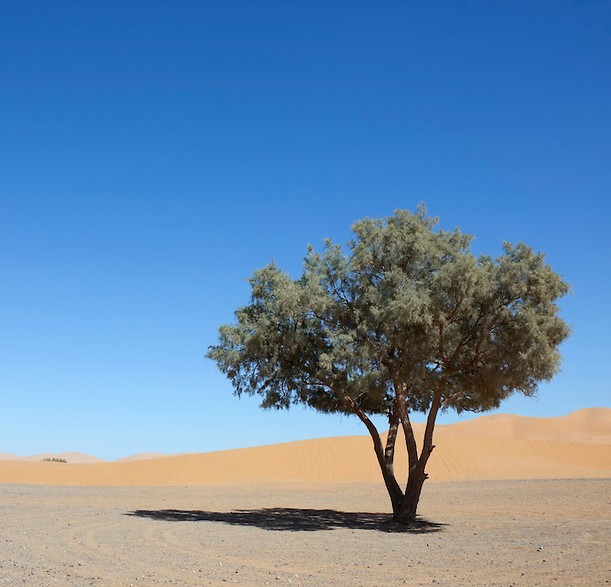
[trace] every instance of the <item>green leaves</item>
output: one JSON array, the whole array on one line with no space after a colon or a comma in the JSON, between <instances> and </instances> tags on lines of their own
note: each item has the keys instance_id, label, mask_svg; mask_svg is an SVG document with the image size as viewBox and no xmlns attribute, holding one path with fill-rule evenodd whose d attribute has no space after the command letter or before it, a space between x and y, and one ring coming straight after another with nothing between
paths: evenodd
<instances>
[{"instance_id":1,"label":"green leaves","mask_svg":"<svg viewBox=\"0 0 611 587\"><path fill-rule=\"evenodd\" d=\"M324 412L352 412L355 406L367 413L390 413L398 397L412 410L427 411L435 390L441 392L442 408L477 411L491 409L515 391L532 396L539 381L551 378L560 364L559 344L569 335L569 329L558 315L556 300L567 293L569 288L542 257L524 244L506 245L500 258L476 257L469 251L471 236L436 229L436 221L421 208L414 214L400 209L387 219L365 219L353 225L355 237L345 252L329 239L320 253L309 247L302 276L296 281L272 264L255 272L250 280L252 291L250 304L237 310L235 324L222 326L218 345L209 348L208 355L231 380L237 393L260 394L263 408L285 408L294 403L304 403Z\"/></svg>"}]
</instances>

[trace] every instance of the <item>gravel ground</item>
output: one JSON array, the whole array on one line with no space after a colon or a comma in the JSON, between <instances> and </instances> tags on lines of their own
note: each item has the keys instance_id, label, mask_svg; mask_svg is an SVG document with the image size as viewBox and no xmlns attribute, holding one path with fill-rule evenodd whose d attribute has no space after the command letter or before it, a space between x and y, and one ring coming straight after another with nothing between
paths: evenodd
<instances>
[{"instance_id":1,"label":"gravel ground","mask_svg":"<svg viewBox=\"0 0 611 587\"><path fill-rule=\"evenodd\" d=\"M490 586L579 585L596 586L611 582L611 509L609 505L611 480L449 482L426 485L421 503L421 524L403 531L388 521L386 496L381 485L300 484L145 488L141 487L117 488L0 485L0 585L118 585L217 585L229 583L244 585L473 585Z\"/></svg>"}]
</instances>

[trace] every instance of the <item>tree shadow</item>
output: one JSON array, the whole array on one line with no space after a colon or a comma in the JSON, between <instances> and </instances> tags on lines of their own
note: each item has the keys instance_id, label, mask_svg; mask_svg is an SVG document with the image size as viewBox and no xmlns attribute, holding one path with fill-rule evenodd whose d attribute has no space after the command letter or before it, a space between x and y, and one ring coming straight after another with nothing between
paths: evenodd
<instances>
[{"instance_id":1,"label":"tree shadow","mask_svg":"<svg viewBox=\"0 0 611 587\"><path fill-rule=\"evenodd\" d=\"M263 508L250 510L240 510L229 512L219 512L199 510L178 510L174 509L154 510L135 510L124 515L173 522L218 522L231 525L248 526L274 531L317 531L344 528L358 530L371 530L390 533L398 532L421 534L441 531L445 524L431 522L420 518L409 526L392 521L388 514L376 513L346 512L328 509L286 508Z\"/></svg>"}]
</instances>

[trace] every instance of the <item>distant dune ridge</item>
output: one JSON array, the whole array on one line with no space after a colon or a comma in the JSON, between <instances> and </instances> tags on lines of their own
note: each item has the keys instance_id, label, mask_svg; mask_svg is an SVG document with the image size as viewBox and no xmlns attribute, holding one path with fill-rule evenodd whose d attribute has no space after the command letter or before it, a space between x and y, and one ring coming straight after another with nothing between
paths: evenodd
<instances>
[{"instance_id":1,"label":"distant dune ridge","mask_svg":"<svg viewBox=\"0 0 611 587\"><path fill-rule=\"evenodd\" d=\"M60 485L119 486L194 485L245 482L374 482L381 479L369 436L355 436L308 440L267 446L206 453L159 457L159 453L146 453L108 463L81 453L63 453L59 455L39 455L23 458L0 454L0 482ZM431 481L497 479L598 478L611 477L611 408L592 408L578 411L559 418L536 418L508 415L492 415L454 424L437 426L435 436L436 449L429 462L428 470ZM400 476L405 474L405 455L403 439L398 438L397 469ZM40 462L44 458L65 458L69 463ZM415 424L417 439L422 435L423 424Z\"/></svg>"},{"instance_id":2,"label":"distant dune ridge","mask_svg":"<svg viewBox=\"0 0 611 587\"><path fill-rule=\"evenodd\" d=\"M120 458L115 462L125 462L143 460L163 458L169 456L163 453L155 452L149 452L145 453L139 453L131 456Z\"/></svg>"},{"instance_id":3,"label":"distant dune ridge","mask_svg":"<svg viewBox=\"0 0 611 587\"><path fill-rule=\"evenodd\" d=\"M6 453L0 453L0 461L8 460L10 461L33 462L40 462L46 459L63 459L68 463L77 464L81 464L101 462L106 462L102 459L85 453L75 452L65 452L63 453L44 453L28 456L22 456Z\"/></svg>"}]
</instances>

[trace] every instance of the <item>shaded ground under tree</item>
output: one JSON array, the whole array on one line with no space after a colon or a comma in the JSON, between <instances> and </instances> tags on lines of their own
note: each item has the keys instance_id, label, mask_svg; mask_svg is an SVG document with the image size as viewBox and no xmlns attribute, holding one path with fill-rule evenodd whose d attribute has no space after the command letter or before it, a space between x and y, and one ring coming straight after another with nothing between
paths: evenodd
<instances>
[{"instance_id":1,"label":"shaded ground under tree","mask_svg":"<svg viewBox=\"0 0 611 587\"><path fill-rule=\"evenodd\" d=\"M239 510L227 512L170 509L154 510L136 510L126 513L126 515L172 522L215 522L231 525L255 527L267 530L278 531L323 531L344 528L356 530L371 530L385 532L403 532L421 534L441 531L445 525L428 521L419 517L409 525L401 524L390 520L386 513L348 512L330 509L286 508L260 508L262 509Z\"/></svg>"}]
</instances>

